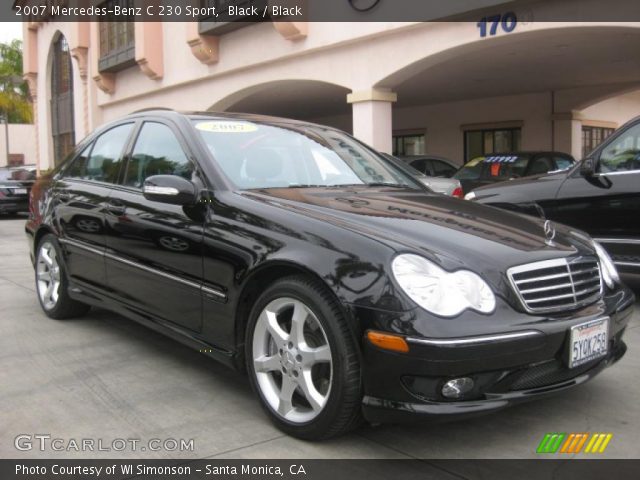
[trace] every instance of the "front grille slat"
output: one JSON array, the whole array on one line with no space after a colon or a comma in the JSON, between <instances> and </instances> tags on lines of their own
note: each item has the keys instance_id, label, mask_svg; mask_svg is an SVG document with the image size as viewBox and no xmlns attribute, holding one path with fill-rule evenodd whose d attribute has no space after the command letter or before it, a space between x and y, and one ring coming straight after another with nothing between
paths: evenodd
<instances>
[{"instance_id":1,"label":"front grille slat","mask_svg":"<svg viewBox=\"0 0 640 480\"><path fill-rule=\"evenodd\" d=\"M549 280L558 278L562 278L569 277L568 273L561 273L563 274L546 275L546 276L527 279L518 280L514 280L516 284L520 285L520 284L532 282Z\"/></svg>"},{"instance_id":2,"label":"front grille slat","mask_svg":"<svg viewBox=\"0 0 640 480\"><path fill-rule=\"evenodd\" d=\"M570 288L575 284L569 283L563 283L565 284L547 286L545 287L534 288L520 291L521 294L525 295L525 294L542 292L547 291L564 288Z\"/></svg>"},{"instance_id":3,"label":"front grille slat","mask_svg":"<svg viewBox=\"0 0 640 480\"><path fill-rule=\"evenodd\" d=\"M535 303L544 302L563 299L568 298L574 298L575 295L572 293L570 294L566 294L547 297L538 298L532 299L527 300L527 303L532 304L530 303Z\"/></svg>"},{"instance_id":4,"label":"front grille slat","mask_svg":"<svg viewBox=\"0 0 640 480\"><path fill-rule=\"evenodd\" d=\"M533 313L542 313L575 309L597 301L602 295L602 281L599 263L597 257L593 256L563 258L533 263L512 268L508 270L508 275L517 294L526 310Z\"/></svg>"}]
</instances>

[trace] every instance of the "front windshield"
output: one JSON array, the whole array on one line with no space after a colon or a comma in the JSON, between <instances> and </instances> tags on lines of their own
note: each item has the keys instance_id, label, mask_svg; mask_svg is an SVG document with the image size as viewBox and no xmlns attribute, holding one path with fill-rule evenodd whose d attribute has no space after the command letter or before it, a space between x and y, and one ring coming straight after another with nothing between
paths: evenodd
<instances>
[{"instance_id":1,"label":"front windshield","mask_svg":"<svg viewBox=\"0 0 640 480\"><path fill-rule=\"evenodd\" d=\"M266 124L233 119L225 120L201 120L193 120L195 128L201 136L217 162L231 181L240 189L290 188L356 186L384 186L420 189L419 185L407 174L387 162L344 133L329 128L278 124Z\"/></svg>"},{"instance_id":2,"label":"front windshield","mask_svg":"<svg viewBox=\"0 0 640 480\"><path fill-rule=\"evenodd\" d=\"M460 180L506 180L523 176L527 167L528 157L515 155L505 155L501 156L477 157L470 161L457 171L453 178Z\"/></svg>"}]
</instances>

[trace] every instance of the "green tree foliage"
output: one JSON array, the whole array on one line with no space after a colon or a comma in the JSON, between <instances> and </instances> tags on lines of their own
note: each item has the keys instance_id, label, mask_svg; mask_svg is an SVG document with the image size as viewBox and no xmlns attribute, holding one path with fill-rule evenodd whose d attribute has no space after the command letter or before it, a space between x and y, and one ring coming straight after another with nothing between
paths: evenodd
<instances>
[{"instance_id":1,"label":"green tree foliage","mask_svg":"<svg viewBox=\"0 0 640 480\"><path fill-rule=\"evenodd\" d=\"M22 78L23 74L23 63L22 42L19 40L14 40L9 43L0 43L0 111L3 116L8 116L9 123L32 123L32 108L29 98L28 86Z\"/></svg>"}]
</instances>

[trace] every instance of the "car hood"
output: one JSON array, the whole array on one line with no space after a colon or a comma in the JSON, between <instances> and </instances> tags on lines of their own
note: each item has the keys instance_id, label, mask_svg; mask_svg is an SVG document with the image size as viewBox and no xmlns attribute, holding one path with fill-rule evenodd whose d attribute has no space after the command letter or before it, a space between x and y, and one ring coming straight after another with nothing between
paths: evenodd
<instances>
[{"instance_id":1,"label":"car hood","mask_svg":"<svg viewBox=\"0 0 640 480\"><path fill-rule=\"evenodd\" d=\"M553 242L547 242L542 221L536 218L510 213L499 209L440 195L432 195L411 190L370 188L354 189L288 189L284 188L245 192L254 199L349 230L387 244L397 251L420 253L438 262L448 269L466 267L481 272L503 272L511 266L569 255L577 252L592 253L583 240L569 234L566 227L557 224Z\"/></svg>"},{"instance_id":2,"label":"car hood","mask_svg":"<svg viewBox=\"0 0 640 480\"><path fill-rule=\"evenodd\" d=\"M567 169L559 172L536 175L492 184L480 187L473 190L477 199L487 197L498 195L504 193L518 197L524 196L531 197L534 201L537 197L544 198L552 194L554 195L566 179L568 174Z\"/></svg>"}]
</instances>

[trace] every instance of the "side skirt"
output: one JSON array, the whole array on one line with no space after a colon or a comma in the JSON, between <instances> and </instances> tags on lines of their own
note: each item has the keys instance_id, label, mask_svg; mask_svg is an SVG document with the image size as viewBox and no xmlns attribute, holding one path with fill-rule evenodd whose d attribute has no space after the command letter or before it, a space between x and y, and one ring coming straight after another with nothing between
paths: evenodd
<instances>
[{"instance_id":1,"label":"side skirt","mask_svg":"<svg viewBox=\"0 0 640 480\"><path fill-rule=\"evenodd\" d=\"M93 287L71 280L69 286L69 296L75 300L111 311L132 320L173 339L231 368L238 370L243 368L236 352L229 351L210 344L200 339L170 323L150 316L142 311L131 307L104 293L98 291Z\"/></svg>"}]
</instances>

